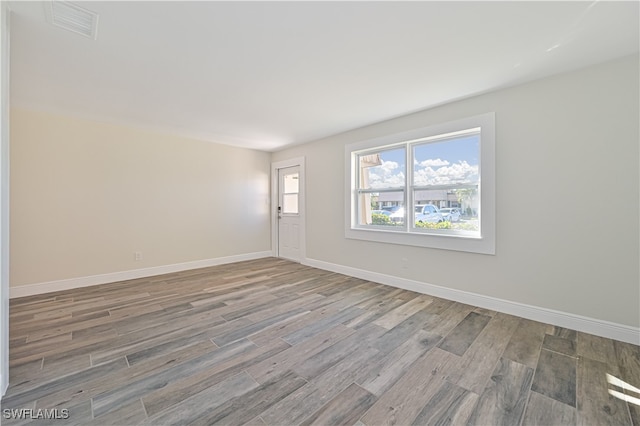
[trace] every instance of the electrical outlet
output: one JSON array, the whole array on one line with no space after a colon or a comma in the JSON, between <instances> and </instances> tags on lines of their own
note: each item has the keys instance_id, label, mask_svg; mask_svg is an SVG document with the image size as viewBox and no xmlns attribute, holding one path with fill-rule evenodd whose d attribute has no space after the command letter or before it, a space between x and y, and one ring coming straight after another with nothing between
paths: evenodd
<instances>
[{"instance_id":1,"label":"electrical outlet","mask_svg":"<svg viewBox=\"0 0 640 426\"><path fill-rule=\"evenodd\" d=\"M137 261L141 261L142 259L142 253L140 252L134 252L134 260Z\"/></svg>"},{"instance_id":2,"label":"electrical outlet","mask_svg":"<svg viewBox=\"0 0 640 426\"><path fill-rule=\"evenodd\" d=\"M407 269L409 268L408 259L406 258L402 258L401 261L401 268L403 269Z\"/></svg>"}]
</instances>

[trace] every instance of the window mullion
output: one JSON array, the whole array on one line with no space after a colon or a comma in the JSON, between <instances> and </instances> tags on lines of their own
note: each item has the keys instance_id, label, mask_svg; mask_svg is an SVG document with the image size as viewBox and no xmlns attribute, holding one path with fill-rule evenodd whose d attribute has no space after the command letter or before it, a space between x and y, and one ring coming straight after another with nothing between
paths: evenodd
<instances>
[{"instance_id":1,"label":"window mullion","mask_svg":"<svg viewBox=\"0 0 640 426\"><path fill-rule=\"evenodd\" d=\"M361 176L362 171L360 167L360 155L354 155L352 159L352 166L355 170L355 182L353 183L356 191L352 191L352 206L356 207L351 209L352 223L357 224L361 213L360 214L359 191L363 188L360 188Z\"/></svg>"},{"instance_id":2,"label":"window mullion","mask_svg":"<svg viewBox=\"0 0 640 426\"><path fill-rule=\"evenodd\" d=\"M405 229L406 232L411 232L414 220L414 197L412 189L413 177L413 156L411 143L405 146L405 162L406 166L405 187L405 210L406 214Z\"/></svg>"}]
</instances>

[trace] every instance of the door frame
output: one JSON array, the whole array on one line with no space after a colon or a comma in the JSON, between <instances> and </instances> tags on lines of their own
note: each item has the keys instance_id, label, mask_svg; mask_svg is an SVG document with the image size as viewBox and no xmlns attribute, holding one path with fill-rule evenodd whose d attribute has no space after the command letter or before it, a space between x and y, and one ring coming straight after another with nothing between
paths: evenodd
<instances>
[{"instance_id":1,"label":"door frame","mask_svg":"<svg viewBox=\"0 0 640 426\"><path fill-rule=\"evenodd\" d=\"M306 186L305 157L297 157L276 162L272 162L271 167L271 204L270 202L272 254L275 257L279 257L278 249L279 247L279 231L278 214L277 210L279 199L279 179L278 174L280 169L299 166L299 217L300 231L299 235L300 239L300 262L306 261Z\"/></svg>"},{"instance_id":2,"label":"door frame","mask_svg":"<svg viewBox=\"0 0 640 426\"><path fill-rule=\"evenodd\" d=\"M9 52L10 46L10 17L11 12L6 2L1 2L0 7L0 71L1 76L0 87L0 399L4 396L9 384L9 257L9 160L9 120L10 56Z\"/></svg>"}]
</instances>

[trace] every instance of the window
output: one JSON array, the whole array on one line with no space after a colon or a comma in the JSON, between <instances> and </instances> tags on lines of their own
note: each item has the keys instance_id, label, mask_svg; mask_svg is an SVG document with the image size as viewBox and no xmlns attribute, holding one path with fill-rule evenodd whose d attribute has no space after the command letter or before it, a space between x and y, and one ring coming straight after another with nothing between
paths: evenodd
<instances>
[{"instance_id":1,"label":"window","mask_svg":"<svg viewBox=\"0 0 640 426\"><path fill-rule=\"evenodd\" d=\"M351 238L437 248L494 254L495 248L494 114L490 113L465 119L353 144L346 147L347 179L347 198L346 237Z\"/></svg>"},{"instance_id":2,"label":"window","mask_svg":"<svg viewBox=\"0 0 640 426\"><path fill-rule=\"evenodd\" d=\"M283 173L282 178L282 188L281 192L282 198L282 213L287 214L298 214L299 177L299 173L298 171L290 173Z\"/></svg>"}]
</instances>

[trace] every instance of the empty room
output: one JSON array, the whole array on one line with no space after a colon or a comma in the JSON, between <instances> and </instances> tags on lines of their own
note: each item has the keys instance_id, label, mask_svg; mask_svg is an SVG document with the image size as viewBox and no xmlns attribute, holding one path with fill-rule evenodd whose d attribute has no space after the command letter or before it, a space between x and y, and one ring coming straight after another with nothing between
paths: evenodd
<instances>
[{"instance_id":1,"label":"empty room","mask_svg":"<svg viewBox=\"0 0 640 426\"><path fill-rule=\"evenodd\" d=\"M0 423L10 425L386 425L640 425L640 3L636 1L372 1L77 1L4 1L0 1Z\"/></svg>"}]
</instances>

